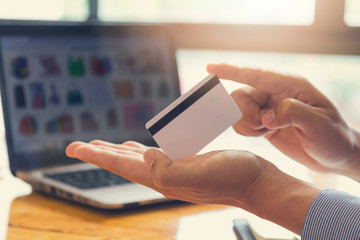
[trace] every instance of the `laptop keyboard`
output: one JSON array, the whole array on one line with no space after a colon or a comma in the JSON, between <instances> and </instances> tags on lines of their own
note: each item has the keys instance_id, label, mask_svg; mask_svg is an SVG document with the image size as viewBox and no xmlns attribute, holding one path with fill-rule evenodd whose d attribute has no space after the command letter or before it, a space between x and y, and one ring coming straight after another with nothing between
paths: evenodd
<instances>
[{"instance_id":1,"label":"laptop keyboard","mask_svg":"<svg viewBox=\"0 0 360 240\"><path fill-rule=\"evenodd\" d=\"M90 170L86 170L70 172L63 173L47 174L45 176L70 185L82 189L86 189L97 188L122 184L126 183L130 183L130 181L119 176L104 169L94 169Z\"/></svg>"}]
</instances>

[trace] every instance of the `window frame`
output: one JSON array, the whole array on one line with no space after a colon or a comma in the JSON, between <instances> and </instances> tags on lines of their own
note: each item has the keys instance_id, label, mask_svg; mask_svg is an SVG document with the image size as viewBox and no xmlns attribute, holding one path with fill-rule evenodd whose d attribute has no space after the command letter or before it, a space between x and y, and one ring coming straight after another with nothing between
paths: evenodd
<instances>
[{"instance_id":1,"label":"window frame","mask_svg":"<svg viewBox=\"0 0 360 240\"><path fill-rule=\"evenodd\" d=\"M245 24L217 24L195 23L168 23L173 31L173 37L177 48L194 49L236 50L245 51L261 51L303 53L333 54L360 55L360 27L348 26L345 22L345 0L315 0L315 11L314 22L310 25L267 25ZM90 14L90 20L96 19L100 22L96 13L98 12L98 0L89 0Z\"/></svg>"},{"instance_id":2,"label":"window frame","mask_svg":"<svg viewBox=\"0 0 360 240\"><path fill-rule=\"evenodd\" d=\"M170 23L173 30L176 45L180 48L212 49L225 50L258 51L285 52L331 54L360 55L360 27L349 26L345 24L344 16L345 12L345 0L316 0L315 13L314 22L310 25L264 25L226 24L198 24L176 23Z\"/></svg>"},{"instance_id":3,"label":"window frame","mask_svg":"<svg viewBox=\"0 0 360 240\"><path fill-rule=\"evenodd\" d=\"M174 41L177 48L186 49L238 50L241 51L255 51L268 52L301 53L333 54L354 55L360 55L360 27L350 26L345 23L345 0L315 0L315 11L314 22L310 25L274 25L242 24L221 24L199 23L168 23L172 31ZM81 24L87 23L104 24L119 24L119 22L112 22L102 21L98 18L99 0L88 0L89 15L87 20ZM79 24L78 21L73 24ZM33 21L25 21L28 23Z\"/></svg>"}]
</instances>

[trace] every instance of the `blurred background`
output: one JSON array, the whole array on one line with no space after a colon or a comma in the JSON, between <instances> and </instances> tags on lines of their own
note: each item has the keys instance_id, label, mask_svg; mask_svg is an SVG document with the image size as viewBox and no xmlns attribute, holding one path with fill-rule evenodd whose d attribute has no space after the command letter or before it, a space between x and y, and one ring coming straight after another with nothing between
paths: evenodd
<instances>
[{"instance_id":1,"label":"blurred background","mask_svg":"<svg viewBox=\"0 0 360 240\"><path fill-rule=\"evenodd\" d=\"M335 103L349 124L360 130L360 1L356 0L190 0L32 0L0 0L0 21L15 19L24 21L37 20L84 22L123 23L133 22L142 23L167 23L172 28L174 41L177 48L177 58L182 91L186 91L206 76L206 64L224 62L240 66L255 66L282 72L289 72L306 77ZM311 181L326 187L333 187L360 195L358 183L344 177L315 173L288 159L275 149L264 139L237 136L230 128L202 151L226 148L232 148L249 150L274 162L284 171L306 181ZM0 169L7 169L7 163L3 123L0 122L1 143L0 148ZM223 82L229 92L239 87L238 83Z\"/></svg>"}]
</instances>

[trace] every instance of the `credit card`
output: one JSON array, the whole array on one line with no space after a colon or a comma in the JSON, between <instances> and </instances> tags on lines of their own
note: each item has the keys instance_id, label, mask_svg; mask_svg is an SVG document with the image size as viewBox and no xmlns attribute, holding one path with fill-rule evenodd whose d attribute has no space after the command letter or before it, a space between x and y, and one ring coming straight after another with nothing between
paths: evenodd
<instances>
[{"instance_id":1,"label":"credit card","mask_svg":"<svg viewBox=\"0 0 360 240\"><path fill-rule=\"evenodd\" d=\"M234 123L241 119L242 113L236 104L226 90L216 75L210 74L204 79L169 105L149 121L145 125L148 130L161 149L173 160L196 154L209 143Z\"/></svg>"}]
</instances>

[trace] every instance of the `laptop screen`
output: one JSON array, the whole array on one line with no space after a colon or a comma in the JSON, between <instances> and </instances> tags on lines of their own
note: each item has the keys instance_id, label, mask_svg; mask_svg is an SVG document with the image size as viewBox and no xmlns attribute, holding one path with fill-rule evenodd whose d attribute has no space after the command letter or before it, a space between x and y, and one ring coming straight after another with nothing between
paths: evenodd
<instances>
[{"instance_id":1,"label":"laptop screen","mask_svg":"<svg viewBox=\"0 0 360 240\"><path fill-rule=\"evenodd\" d=\"M15 30L5 26L0 32L1 84L6 133L11 170L23 169L67 163L71 160L65 158L64 149L70 142L78 140L85 141L100 139L118 143L128 140L134 140L150 145L154 144L144 125L150 118L179 96L179 85L173 48L165 26L38 26L20 26Z\"/></svg>"}]
</instances>

